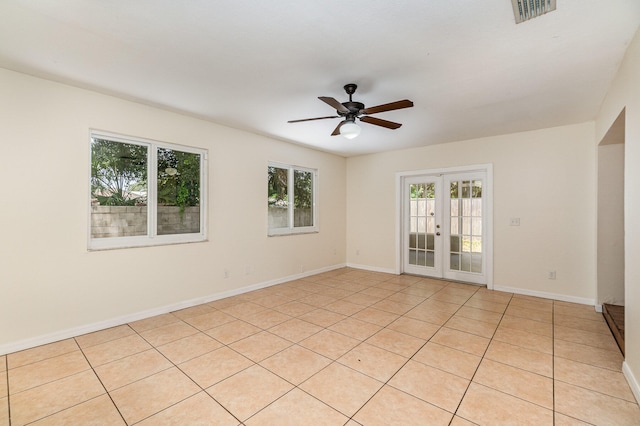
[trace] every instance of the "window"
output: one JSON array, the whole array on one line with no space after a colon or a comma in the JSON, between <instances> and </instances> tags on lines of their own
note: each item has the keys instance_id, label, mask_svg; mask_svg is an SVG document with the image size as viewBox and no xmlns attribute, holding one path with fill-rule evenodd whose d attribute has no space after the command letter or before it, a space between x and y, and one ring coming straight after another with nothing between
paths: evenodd
<instances>
[{"instance_id":1,"label":"window","mask_svg":"<svg viewBox=\"0 0 640 426\"><path fill-rule=\"evenodd\" d=\"M274 163L268 163L268 235L279 235L299 233L317 232L316 193L317 170Z\"/></svg>"},{"instance_id":2,"label":"window","mask_svg":"<svg viewBox=\"0 0 640 426\"><path fill-rule=\"evenodd\" d=\"M90 138L91 153L89 249L104 249L202 241L206 239L205 214L206 150L114 135L93 131Z\"/></svg>"}]
</instances>

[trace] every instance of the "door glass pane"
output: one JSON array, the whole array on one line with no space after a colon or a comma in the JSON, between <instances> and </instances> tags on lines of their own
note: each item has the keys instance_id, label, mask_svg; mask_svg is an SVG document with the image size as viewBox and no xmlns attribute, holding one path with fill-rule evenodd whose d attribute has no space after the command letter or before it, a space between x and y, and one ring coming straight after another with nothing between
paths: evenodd
<instances>
[{"instance_id":1,"label":"door glass pane","mask_svg":"<svg viewBox=\"0 0 640 426\"><path fill-rule=\"evenodd\" d=\"M409 199L409 265L434 267L434 242L433 240L435 228L435 184L429 183L409 184L410 201Z\"/></svg>"},{"instance_id":2,"label":"door glass pane","mask_svg":"<svg viewBox=\"0 0 640 426\"><path fill-rule=\"evenodd\" d=\"M281 228L288 228L288 169L270 166L268 169L268 220L270 229Z\"/></svg>"},{"instance_id":3,"label":"door glass pane","mask_svg":"<svg viewBox=\"0 0 640 426\"><path fill-rule=\"evenodd\" d=\"M91 238L103 238L148 235L147 222L147 199L148 191L147 180L148 150L147 146L93 138L91 142Z\"/></svg>"},{"instance_id":4,"label":"door glass pane","mask_svg":"<svg viewBox=\"0 0 640 426\"><path fill-rule=\"evenodd\" d=\"M483 242L482 235L483 230L482 223L482 180L464 180L451 182L449 187L450 203L450 269L460 271L482 273L482 246Z\"/></svg>"},{"instance_id":5,"label":"door glass pane","mask_svg":"<svg viewBox=\"0 0 640 426\"><path fill-rule=\"evenodd\" d=\"M157 153L157 235L164 235L194 233L200 232L200 154L184 152L170 149L158 148Z\"/></svg>"}]
</instances>

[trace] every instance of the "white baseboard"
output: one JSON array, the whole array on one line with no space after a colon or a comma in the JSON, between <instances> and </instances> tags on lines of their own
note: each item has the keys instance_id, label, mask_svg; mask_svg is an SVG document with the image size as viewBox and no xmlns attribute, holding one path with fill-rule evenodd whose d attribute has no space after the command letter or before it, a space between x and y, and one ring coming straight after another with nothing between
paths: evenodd
<instances>
[{"instance_id":1,"label":"white baseboard","mask_svg":"<svg viewBox=\"0 0 640 426\"><path fill-rule=\"evenodd\" d=\"M0 355L3 355L47 344L93 332L129 323L135 321L187 308L264 288L345 267L347 264L339 264L263 282L198 298L183 301L168 305L113 318L106 320L54 332L18 341L0 345Z\"/></svg>"},{"instance_id":2,"label":"white baseboard","mask_svg":"<svg viewBox=\"0 0 640 426\"><path fill-rule=\"evenodd\" d=\"M595 299L582 298L578 297L554 293L544 292L526 289L503 286L494 285L493 290L506 292L537 297L561 301L592 306L596 307L596 303Z\"/></svg>"},{"instance_id":3,"label":"white baseboard","mask_svg":"<svg viewBox=\"0 0 640 426\"><path fill-rule=\"evenodd\" d=\"M347 263L346 266L352 268L364 270L374 272L388 273L389 274L398 275L398 273L392 268L383 268L366 265L363 265L351 263Z\"/></svg>"},{"instance_id":4,"label":"white baseboard","mask_svg":"<svg viewBox=\"0 0 640 426\"><path fill-rule=\"evenodd\" d=\"M629 366L625 360L622 366L622 371L629 385L636 400L636 402L640 403L640 386Z\"/></svg>"}]
</instances>

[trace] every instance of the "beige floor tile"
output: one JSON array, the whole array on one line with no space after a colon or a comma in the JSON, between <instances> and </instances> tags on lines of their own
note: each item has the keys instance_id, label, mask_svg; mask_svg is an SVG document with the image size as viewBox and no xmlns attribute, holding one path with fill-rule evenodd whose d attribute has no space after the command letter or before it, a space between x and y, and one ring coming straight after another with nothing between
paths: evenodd
<instances>
[{"instance_id":1,"label":"beige floor tile","mask_svg":"<svg viewBox=\"0 0 640 426\"><path fill-rule=\"evenodd\" d=\"M436 426L440 425L444 426L448 426L452 418L452 414L424 401L389 386L385 386L370 400L364 406L354 417L355 420L364 425L378 426L397 425L409 426L413 425L418 426L429 425Z\"/></svg>"},{"instance_id":2,"label":"beige floor tile","mask_svg":"<svg viewBox=\"0 0 640 426\"><path fill-rule=\"evenodd\" d=\"M348 418L342 414L299 389L294 389L268 406L244 423L248 426L298 426L302 425L325 426L344 425Z\"/></svg>"},{"instance_id":3,"label":"beige floor tile","mask_svg":"<svg viewBox=\"0 0 640 426\"><path fill-rule=\"evenodd\" d=\"M387 383L391 386L430 403L450 412L454 413L469 384L470 381L454 375L421 363L411 360Z\"/></svg>"},{"instance_id":4,"label":"beige floor tile","mask_svg":"<svg viewBox=\"0 0 640 426\"><path fill-rule=\"evenodd\" d=\"M547 323L551 323L553 320L553 315L552 311L547 311L536 309L531 309L511 304L510 305L505 312L505 315L509 315L528 319Z\"/></svg>"},{"instance_id":5,"label":"beige floor tile","mask_svg":"<svg viewBox=\"0 0 640 426\"><path fill-rule=\"evenodd\" d=\"M132 328L139 333L159 327L163 326L180 321L180 319L172 314L170 313L159 315L136 321L128 324Z\"/></svg>"},{"instance_id":6,"label":"beige floor tile","mask_svg":"<svg viewBox=\"0 0 640 426\"><path fill-rule=\"evenodd\" d=\"M396 293L397 292L392 290L376 287L370 287L359 292L363 294L381 298L385 298L390 296Z\"/></svg>"},{"instance_id":7,"label":"beige floor tile","mask_svg":"<svg viewBox=\"0 0 640 426\"><path fill-rule=\"evenodd\" d=\"M419 297L426 298L425 299L430 297L437 292L443 287L439 286L435 287L430 287L412 286L402 290L401 293Z\"/></svg>"},{"instance_id":8,"label":"beige floor tile","mask_svg":"<svg viewBox=\"0 0 640 426\"><path fill-rule=\"evenodd\" d=\"M624 359L619 351L612 351L562 340L555 340L554 345L554 353L556 357L560 357L580 362L598 367L610 369L616 371L620 371Z\"/></svg>"},{"instance_id":9,"label":"beige floor tile","mask_svg":"<svg viewBox=\"0 0 640 426\"><path fill-rule=\"evenodd\" d=\"M66 340L44 345L18 352L9 354L7 356L8 369L17 368L29 364L37 362L79 350L79 348L74 339L66 339Z\"/></svg>"},{"instance_id":10,"label":"beige floor tile","mask_svg":"<svg viewBox=\"0 0 640 426\"><path fill-rule=\"evenodd\" d=\"M223 344L204 333L200 332L199 333L180 339L158 347L156 348L174 364L180 364L214 350L220 348Z\"/></svg>"},{"instance_id":11,"label":"beige floor tile","mask_svg":"<svg viewBox=\"0 0 640 426\"><path fill-rule=\"evenodd\" d=\"M387 298L371 306L373 308L399 315L402 315L414 308L418 304L408 304L395 301L391 300Z\"/></svg>"},{"instance_id":12,"label":"beige floor tile","mask_svg":"<svg viewBox=\"0 0 640 426\"><path fill-rule=\"evenodd\" d=\"M478 356L483 356L489 344L490 339L464 332L444 327L443 327L432 337L430 341L436 343L466 352Z\"/></svg>"},{"instance_id":13,"label":"beige floor tile","mask_svg":"<svg viewBox=\"0 0 640 426\"><path fill-rule=\"evenodd\" d=\"M243 371L222 381L206 390L209 394L234 416L243 421L247 419L292 389L293 385L257 364Z\"/></svg>"},{"instance_id":14,"label":"beige floor tile","mask_svg":"<svg viewBox=\"0 0 640 426\"><path fill-rule=\"evenodd\" d=\"M487 338L491 338L495 332L497 325L474 319L472 319L454 315L443 326L454 329Z\"/></svg>"},{"instance_id":15,"label":"beige floor tile","mask_svg":"<svg viewBox=\"0 0 640 426\"><path fill-rule=\"evenodd\" d=\"M204 304L199 305L187 308L172 312L170 313L178 318L183 320L187 318L193 317L206 314L215 311L214 307Z\"/></svg>"},{"instance_id":16,"label":"beige floor tile","mask_svg":"<svg viewBox=\"0 0 640 426\"><path fill-rule=\"evenodd\" d=\"M83 349L84 354L92 366L95 367L138 353L152 348L150 344L137 334L133 334L128 336L112 340Z\"/></svg>"},{"instance_id":17,"label":"beige floor tile","mask_svg":"<svg viewBox=\"0 0 640 426\"><path fill-rule=\"evenodd\" d=\"M97 366L94 370L108 391L116 389L171 367L173 365L166 358L154 349L151 349L98 367Z\"/></svg>"},{"instance_id":18,"label":"beige floor tile","mask_svg":"<svg viewBox=\"0 0 640 426\"><path fill-rule=\"evenodd\" d=\"M253 325L265 330L275 326L293 318L278 311L270 309L263 311L259 312L244 317L245 321Z\"/></svg>"},{"instance_id":19,"label":"beige floor tile","mask_svg":"<svg viewBox=\"0 0 640 426\"><path fill-rule=\"evenodd\" d=\"M554 426L589 426L593 423L587 423L571 417L555 412L554 415L555 421Z\"/></svg>"},{"instance_id":20,"label":"beige floor tile","mask_svg":"<svg viewBox=\"0 0 640 426\"><path fill-rule=\"evenodd\" d=\"M464 305L466 307L470 307L479 309L495 313L502 314L504 313L508 305L507 303L496 302L479 298L475 295L467 301Z\"/></svg>"},{"instance_id":21,"label":"beige floor tile","mask_svg":"<svg viewBox=\"0 0 640 426\"><path fill-rule=\"evenodd\" d=\"M6 355L2 355L1 357L0 355L0 372L8 371L7 370L7 359Z\"/></svg>"},{"instance_id":22,"label":"beige floor tile","mask_svg":"<svg viewBox=\"0 0 640 426\"><path fill-rule=\"evenodd\" d=\"M162 326L146 331L140 333L141 336L151 344L155 346L159 346L194 334L198 333L198 329L191 326L184 322L181 321ZM192 320L194 318L189 318L188 320ZM193 317L196 318L200 317Z\"/></svg>"},{"instance_id":23,"label":"beige floor tile","mask_svg":"<svg viewBox=\"0 0 640 426\"><path fill-rule=\"evenodd\" d=\"M474 299L484 300L496 303L505 304L509 303L513 297L513 293L500 292L500 291L487 290L486 288L481 288L471 297Z\"/></svg>"},{"instance_id":24,"label":"beige floor tile","mask_svg":"<svg viewBox=\"0 0 640 426\"><path fill-rule=\"evenodd\" d=\"M323 309L317 309L301 315L298 318L316 325L322 327L328 327L346 318L346 316L341 314Z\"/></svg>"},{"instance_id":25,"label":"beige floor tile","mask_svg":"<svg viewBox=\"0 0 640 426\"><path fill-rule=\"evenodd\" d=\"M503 342L529 349L549 354L553 354L553 340L552 338L529 332L505 327L499 326L494 336L494 340Z\"/></svg>"},{"instance_id":26,"label":"beige floor tile","mask_svg":"<svg viewBox=\"0 0 640 426\"><path fill-rule=\"evenodd\" d=\"M207 303L207 305L220 310L225 309L238 304L246 302L238 296L234 296L220 299Z\"/></svg>"},{"instance_id":27,"label":"beige floor tile","mask_svg":"<svg viewBox=\"0 0 640 426\"><path fill-rule=\"evenodd\" d=\"M317 353L334 360L343 355L361 342L358 340L330 330L322 330L316 334L299 342L300 345Z\"/></svg>"},{"instance_id":28,"label":"beige floor tile","mask_svg":"<svg viewBox=\"0 0 640 426\"><path fill-rule=\"evenodd\" d=\"M300 346L294 345L266 359L260 363L263 367L283 378L293 384L298 385L312 376L332 362L330 359L316 353Z\"/></svg>"},{"instance_id":29,"label":"beige floor tile","mask_svg":"<svg viewBox=\"0 0 640 426\"><path fill-rule=\"evenodd\" d=\"M434 298L437 294L432 297L419 304L416 308L420 308L428 310L433 310L440 311L448 313L452 315L458 311L462 305L461 303L451 303L446 301L435 299Z\"/></svg>"},{"instance_id":30,"label":"beige floor tile","mask_svg":"<svg viewBox=\"0 0 640 426\"><path fill-rule=\"evenodd\" d=\"M132 424L140 421L200 392L200 388L177 368L174 367L145 378L109 393L127 423Z\"/></svg>"},{"instance_id":31,"label":"beige floor tile","mask_svg":"<svg viewBox=\"0 0 640 426\"><path fill-rule=\"evenodd\" d=\"M338 362L382 382L387 382L409 359L372 345L366 343L362 343L338 359Z\"/></svg>"},{"instance_id":32,"label":"beige floor tile","mask_svg":"<svg viewBox=\"0 0 640 426\"><path fill-rule=\"evenodd\" d=\"M338 286L334 287L321 291L323 295L335 298L337 301L355 293L356 290L347 289L342 286Z\"/></svg>"},{"instance_id":33,"label":"beige floor tile","mask_svg":"<svg viewBox=\"0 0 640 426\"><path fill-rule=\"evenodd\" d=\"M293 318L269 329L268 331L289 341L296 343L321 331L323 328L314 324L301 320L297 318Z\"/></svg>"},{"instance_id":34,"label":"beige floor tile","mask_svg":"<svg viewBox=\"0 0 640 426\"><path fill-rule=\"evenodd\" d=\"M276 307L287 303L292 301L292 299L283 295L279 294L272 294L267 296L253 300L252 302L271 309Z\"/></svg>"},{"instance_id":35,"label":"beige floor tile","mask_svg":"<svg viewBox=\"0 0 640 426\"><path fill-rule=\"evenodd\" d=\"M611 331L605 322L598 320L587 320L577 317L555 313L554 316L554 324L557 326L561 326L592 332L610 335Z\"/></svg>"},{"instance_id":36,"label":"beige floor tile","mask_svg":"<svg viewBox=\"0 0 640 426\"><path fill-rule=\"evenodd\" d=\"M380 296L375 296L363 293L355 293L348 296L343 299L342 300L359 305L363 307L368 307L378 302L384 298Z\"/></svg>"},{"instance_id":37,"label":"beige floor tile","mask_svg":"<svg viewBox=\"0 0 640 426\"><path fill-rule=\"evenodd\" d=\"M423 304L416 307L404 315L404 317L410 318L418 320L436 325L441 326L447 322L453 315L453 313L451 313L434 309Z\"/></svg>"},{"instance_id":38,"label":"beige floor tile","mask_svg":"<svg viewBox=\"0 0 640 426\"><path fill-rule=\"evenodd\" d=\"M365 340L383 328L381 326L368 322L359 320L355 318L349 317L329 327L329 329L361 341Z\"/></svg>"},{"instance_id":39,"label":"beige floor tile","mask_svg":"<svg viewBox=\"0 0 640 426\"><path fill-rule=\"evenodd\" d=\"M414 360L439 369L456 375L468 380L471 380L482 358L478 356L432 342L428 342L418 353L414 355L412 359Z\"/></svg>"},{"instance_id":40,"label":"beige floor tile","mask_svg":"<svg viewBox=\"0 0 640 426\"><path fill-rule=\"evenodd\" d=\"M333 363L326 368L303 383L299 387L306 392L312 395L331 407L350 417L382 387L382 383L372 378L351 369L338 363Z\"/></svg>"},{"instance_id":41,"label":"beige floor tile","mask_svg":"<svg viewBox=\"0 0 640 426\"><path fill-rule=\"evenodd\" d=\"M502 392L541 406L553 410L553 379L504 364L493 361L485 358L481 363L473 379L474 382L478 383Z\"/></svg>"},{"instance_id":42,"label":"beige floor tile","mask_svg":"<svg viewBox=\"0 0 640 426\"><path fill-rule=\"evenodd\" d=\"M476 320L484 322L496 326L498 325L502 318L502 314L481 309L472 307L465 304L455 313L454 317L462 317Z\"/></svg>"},{"instance_id":43,"label":"beige floor tile","mask_svg":"<svg viewBox=\"0 0 640 426\"><path fill-rule=\"evenodd\" d=\"M293 344L293 343L269 332L263 331L229 345L229 347L243 355L249 359L257 363L285 349Z\"/></svg>"},{"instance_id":44,"label":"beige floor tile","mask_svg":"<svg viewBox=\"0 0 640 426\"><path fill-rule=\"evenodd\" d=\"M475 426L476 424L469 421L463 418L458 416L454 416L449 426Z\"/></svg>"},{"instance_id":45,"label":"beige floor tile","mask_svg":"<svg viewBox=\"0 0 640 426\"><path fill-rule=\"evenodd\" d=\"M567 359L556 357L554 363L554 379L577 386L602 393L634 403L635 399L627 382L623 374L619 372L601 368Z\"/></svg>"},{"instance_id":46,"label":"beige floor tile","mask_svg":"<svg viewBox=\"0 0 640 426\"><path fill-rule=\"evenodd\" d=\"M501 327L509 328L541 335L547 337L553 337L553 324L514 316L505 314L500 324Z\"/></svg>"},{"instance_id":47,"label":"beige floor tile","mask_svg":"<svg viewBox=\"0 0 640 426\"><path fill-rule=\"evenodd\" d=\"M223 312L236 318L243 318L249 315L266 310L267 308L261 305L251 302L246 301L239 303L235 304L219 309Z\"/></svg>"},{"instance_id":48,"label":"beige floor tile","mask_svg":"<svg viewBox=\"0 0 640 426\"><path fill-rule=\"evenodd\" d=\"M571 306L571 305L556 304L554 308L554 314L569 315L576 318L588 319L601 322L605 322L605 321L601 313L596 312L593 306L583 305L579 305L575 304Z\"/></svg>"},{"instance_id":49,"label":"beige floor tile","mask_svg":"<svg viewBox=\"0 0 640 426\"><path fill-rule=\"evenodd\" d=\"M105 390L96 376L91 369L80 373L21 392L11 396L11 415L12 425L23 425L37 420L66 409L104 394Z\"/></svg>"},{"instance_id":50,"label":"beige floor tile","mask_svg":"<svg viewBox=\"0 0 640 426\"><path fill-rule=\"evenodd\" d=\"M31 424L41 426L79 425L88 426L115 425L126 425L110 397L106 395L102 395L92 399L51 415Z\"/></svg>"},{"instance_id":51,"label":"beige floor tile","mask_svg":"<svg viewBox=\"0 0 640 426\"><path fill-rule=\"evenodd\" d=\"M258 333L262 331L260 328L241 320L235 320L224 324L205 331L206 334L227 345L250 336Z\"/></svg>"},{"instance_id":52,"label":"beige floor tile","mask_svg":"<svg viewBox=\"0 0 640 426\"><path fill-rule=\"evenodd\" d=\"M307 304L297 301L293 301L276 307L274 309L284 314L288 315L292 317L297 317L303 314L311 311L317 309L315 306Z\"/></svg>"},{"instance_id":53,"label":"beige floor tile","mask_svg":"<svg viewBox=\"0 0 640 426\"><path fill-rule=\"evenodd\" d=\"M386 328L416 337L425 341L429 340L439 329L440 327L437 325L404 316L403 316L387 326Z\"/></svg>"},{"instance_id":54,"label":"beige floor tile","mask_svg":"<svg viewBox=\"0 0 640 426\"><path fill-rule=\"evenodd\" d=\"M363 309L362 305L357 304L342 300L338 300L325 306L324 305L324 309L341 314L346 316L350 316Z\"/></svg>"},{"instance_id":55,"label":"beige floor tile","mask_svg":"<svg viewBox=\"0 0 640 426\"><path fill-rule=\"evenodd\" d=\"M515 397L475 383L471 383L456 414L461 417L479 425L534 425L538 426L553 425L553 411Z\"/></svg>"},{"instance_id":56,"label":"beige floor tile","mask_svg":"<svg viewBox=\"0 0 640 426\"><path fill-rule=\"evenodd\" d=\"M368 307L360 311L352 316L357 319L375 324L384 327L391 323L400 317L400 315L389 312L383 311L372 307Z\"/></svg>"},{"instance_id":57,"label":"beige floor tile","mask_svg":"<svg viewBox=\"0 0 640 426\"><path fill-rule=\"evenodd\" d=\"M132 335L136 333L129 325L122 325L120 326L114 327L99 331L79 336L75 338L78 345L83 349L113 340Z\"/></svg>"},{"instance_id":58,"label":"beige floor tile","mask_svg":"<svg viewBox=\"0 0 640 426\"><path fill-rule=\"evenodd\" d=\"M223 347L196 358L179 365L180 369L203 388L211 386L232 375L249 367L254 364L252 361L227 347Z\"/></svg>"},{"instance_id":59,"label":"beige floor tile","mask_svg":"<svg viewBox=\"0 0 640 426\"><path fill-rule=\"evenodd\" d=\"M601 425L636 425L640 424L640 409L637 404L626 401L596 392L562 382L556 380L555 387L555 408L557 412L589 423Z\"/></svg>"},{"instance_id":60,"label":"beige floor tile","mask_svg":"<svg viewBox=\"0 0 640 426\"><path fill-rule=\"evenodd\" d=\"M91 368L81 351L77 350L76 351L57 356L9 370L8 373L8 384L11 395L48 383L73 375Z\"/></svg>"},{"instance_id":61,"label":"beige floor tile","mask_svg":"<svg viewBox=\"0 0 640 426\"><path fill-rule=\"evenodd\" d=\"M155 414L136 424L139 426L173 425L205 426L237 426L240 422L230 414L219 404L205 392L201 392Z\"/></svg>"},{"instance_id":62,"label":"beige floor tile","mask_svg":"<svg viewBox=\"0 0 640 426\"><path fill-rule=\"evenodd\" d=\"M400 332L385 328L365 341L370 344L408 358L412 356L425 344L425 340L414 337Z\"/></svg>"},{"instance_id":63,"label":"beige floor tile","mask_svg":"<svg viewBox=\"0 0 640 426\"><path fill-rule=\"evenodd\" d=\"M554 338L557 339L564 340L572 342L618 352L619 349L615 340L611 334L596 333L577 329L560 326L554 326Z\"/></svg>"},{"instance_id":64,"label":"beige floor tile","mask_svg":"<svg viewBox=\"0 0 640 426\"><path fill-rule=\"evenodd\" d=\"M426 297L421 296L412 294L405 292L400 292L392 295L387 298L387 300L396 302L414 307L426 300Z\"/></svg>"},{"instance_id":65,"label":"beige floor tile","mask_svg":"<svg viewBox=\"0 0 640 426\"><path fill-rule=\"evenodd\" d=\"M213 328L229 323L236 320L235 317L219 310L215 310L201 315L185 318L184 322L197 329L201 331L206 331Z\"/></svg>"},{"instance_id":66,"label":"beige floor tile","mask_svg":"<svg viewBox=\"0 0 640 426\"><path fill-rule=\"evenodd\" d=\"M9 408L8 399L9 398L5 397L4 398L0 398L0 426L10 426L9 415Z\"/></svg>"},{"instance_id":67,"label":"beige floor tile","mask_svg":"<svg viewBox=\"0 0 640 426\"><path fill-rule=\"evenodd\" d=\"M485 358L548 377L552 377L553 373L553 356L551 355L502 342L494 340L489 346Z\"/></svg>"},{"instance_id":68,"label":"beige floor tile","mask_svg":"<svg viewBox=\"0 0 640 426\"><path fill-rule=\"evenodd\" d=\"M8 395L7 373L7 371L0 372L0 398L6 398Z\"/></svg>"},{"instance_id":69,"label":"beige floor tile","mask_svg":"<svg viewBox=\"0 0 640 426\"><path fill-rule=\"evenodd\" d=\"M553 305L552 301L548 299L532 298L524 298L520 295L515 295L511 300L509 306L511 308L515 308L527 310L535 310L543 312L550 314L553 312Z\"/></svg>"},{"instance_id":70,"label":"beige floor tile","mask_svg":"<svg viewBox=\"0 0 640 426\"><path fill-rule=\"evenodd\" d=\"M470 296L447 293L443 293L443 289L430 297L429 300L436 301L446 302L450 304L454 304L460 306L467 302L469 300Z\"/></svg>"},{"instance_id":71,"label":"beige floor tile","mask_svg":"<svg viewBox=\"0 0 640 426\"><path fill-rule=\"evenodd\" d=\"M317 308L322 308L331 303L335 302L337 298L331 297L320 293L316 293L302 298L298 300L299 302L311 305Z\"/></svg>"}]
</instances>

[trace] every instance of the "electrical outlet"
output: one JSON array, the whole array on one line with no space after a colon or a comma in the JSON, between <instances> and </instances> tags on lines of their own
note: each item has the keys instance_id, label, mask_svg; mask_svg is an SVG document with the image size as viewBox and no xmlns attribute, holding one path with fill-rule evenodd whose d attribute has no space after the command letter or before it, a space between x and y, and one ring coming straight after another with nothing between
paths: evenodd
<instances>
[{"instance_id":1,"label":"electrical outlet","mask_svg":"<svg viewBox=\"0 0 640 426\"><path fill-rule=\"evenodd\" d=\"M228 269L225 268L224 271L224 278L227 279L230 277L230 273Z\"/></svg>"},{"instance_id":2,"label":"electrical outlet","mask_svg":"<svg viewBox=\"0 0 640 426\"><path fill-rule=\"evenodd\" d=\"M553 280L557 279L556 278L556 271L549 271L548 274L548 279Z\"/></svg>"},{"instance_id":3,"label":"electrical outlet","mask_svg":"<svg viewBox=\"0 0 640 426\"><path fill-rule=\"evenodd\" d=\"M356 249L356 255L360 255L360 250L358 249Z\"/></svg>"},{"instance_id":4,"label":"electrical outlet","mask_svg":"<svg viewBox=\"0 0 640 426\"><path fill-rule=\"evenodd\" d=\"M520 226L520 218L516 217L512 217L514 218L510 218L510 226Z\"/></svg>"}]
</instances>

